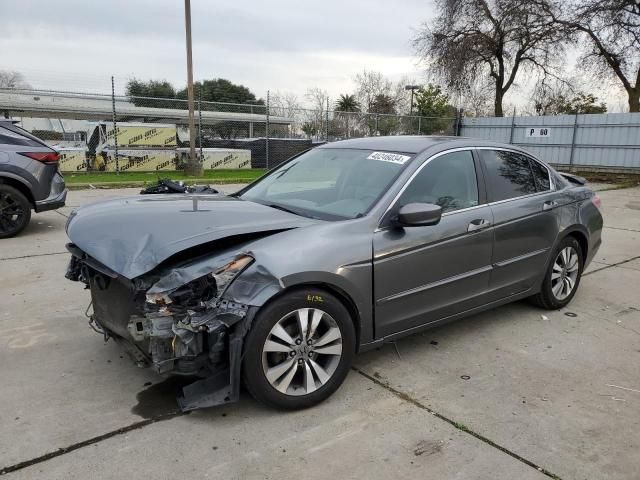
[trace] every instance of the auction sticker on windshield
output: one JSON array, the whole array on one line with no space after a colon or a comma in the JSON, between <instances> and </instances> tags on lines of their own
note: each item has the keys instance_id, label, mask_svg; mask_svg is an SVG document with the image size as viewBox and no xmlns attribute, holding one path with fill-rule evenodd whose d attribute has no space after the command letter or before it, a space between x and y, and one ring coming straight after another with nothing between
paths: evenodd
<instances>
[{"instance_id":1,"label":"auction sticker on windshield","mask_svg":"<svg viewBox=\"0 0 640 480\"><path fill-rule=\"evenodd\" d=\"M382 152L373 152L366 158L369 159L383 161L399 164L404 164L412 157L404 155L394 153Z\"/></svg>"}]
</instances>

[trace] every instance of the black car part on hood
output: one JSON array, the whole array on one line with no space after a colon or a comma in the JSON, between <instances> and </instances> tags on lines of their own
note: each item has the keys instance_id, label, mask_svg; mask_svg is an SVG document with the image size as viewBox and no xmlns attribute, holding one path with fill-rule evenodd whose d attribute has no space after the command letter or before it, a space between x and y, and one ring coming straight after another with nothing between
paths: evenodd
<instances>
[{"instance_id":1,"label":"black car part on hood","mask_svg":"<svg viewBox=\"0 0 640 480\"><path fill-rule=\"evenodd\" d=\"M140 194L172 194L183 193L218 194L219 191L209 185L195 185L187 186L181 181L174 181L170 179L158 179L157 183L149 186L140 191Z\"/></svg>"}]
</instances>

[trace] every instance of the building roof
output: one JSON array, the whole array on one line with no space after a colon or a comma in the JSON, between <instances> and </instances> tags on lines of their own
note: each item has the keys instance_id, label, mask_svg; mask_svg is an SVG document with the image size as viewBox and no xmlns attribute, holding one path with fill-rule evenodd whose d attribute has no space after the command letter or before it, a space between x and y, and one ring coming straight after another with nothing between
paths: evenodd
<instances>
[{"instance_id":1,"label":"building roof","mask_svg":"<svg viewBox=\"0 0 640 480\"><path fill-rule=\"evenodd\" d=\"M27 117L67 118L93 120L111 120L113 112L113 104L110 96L72 94L32 90L0 89L0 111L7 111L13 116ZM116 97L116 110L119 121L139 120L146 122L158 122L182 124L188 124L188 109L159 108L136 106L123 97ZM229 121L265 123L267 115L252 113L243 113L219 111L196 111L196 118L201 116L203 124L213 124L223 121ZM269 121L273 124L283 124L287 125L293 123L292 119L279 116L270 116Z\"/></svg>"}]
</instances>

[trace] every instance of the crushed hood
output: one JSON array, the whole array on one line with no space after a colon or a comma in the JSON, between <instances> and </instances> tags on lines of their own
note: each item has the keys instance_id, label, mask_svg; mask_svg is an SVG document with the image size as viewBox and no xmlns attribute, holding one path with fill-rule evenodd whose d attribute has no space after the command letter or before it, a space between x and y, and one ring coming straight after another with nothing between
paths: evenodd
<instances>
[{"instance_id":1,"label":"crushed hood","mask_svg":"<svg viewBox=\"0 0 640 480\"><path fill-rule=\"evenodd\" d=\"M170 257L186 249L228 237L248 234L280 231L315 224L319 221L292 214L256 203L223 196L203 195L177 195L173 194L122 198L91 204L75 210L70 217L66 229L70 240L88 255L124 277L131 279L148 272Z\"/></svg>"}]
</instances>

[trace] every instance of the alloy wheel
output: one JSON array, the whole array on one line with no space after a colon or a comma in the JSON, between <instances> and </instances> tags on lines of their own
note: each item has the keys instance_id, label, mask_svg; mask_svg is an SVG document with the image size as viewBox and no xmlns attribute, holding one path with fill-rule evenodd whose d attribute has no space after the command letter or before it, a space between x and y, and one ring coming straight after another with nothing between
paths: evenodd
<instances>
[{"instance_id":1,"label":"alloy wheel","mask_svg":"<svg viewBox=\"0 0 640 480\"><path fill-rule=\"evenodd\" d=\"M575 287L579 271L579 257L577 251L572 246L567 246L561 250L555 260L551 276L551 289L553 294L556 299L561 301L567 298L572 292Z\"/></svg>"},{"instance_id":2,"label":"alloy wheel","mask_svg":"<svg viewBox=\"0 0 640 480\"><path fill-rule=\"evenodd\" d=\"M327 383L338 367L342 353L342 334L335 320L325 311L315 308L302 308L291 312L280 319L272 328L264 344L262 354L262 364L264 373L268 381L275 389L284 394L297 396L310 394Z\"/></svg>"},{"instance_id":3,"label":"alloy wheel","mask_svg":"<svg viewBox=\"0 0 640 480\"><path fill-rule=\"evenodd\" d=\"M11 194L6 192L0 192L0 233L5 234L10 234L16 231L20 228L24 218L25 212L21 203L11 196Z\"/></svg>"}]
</instances>

